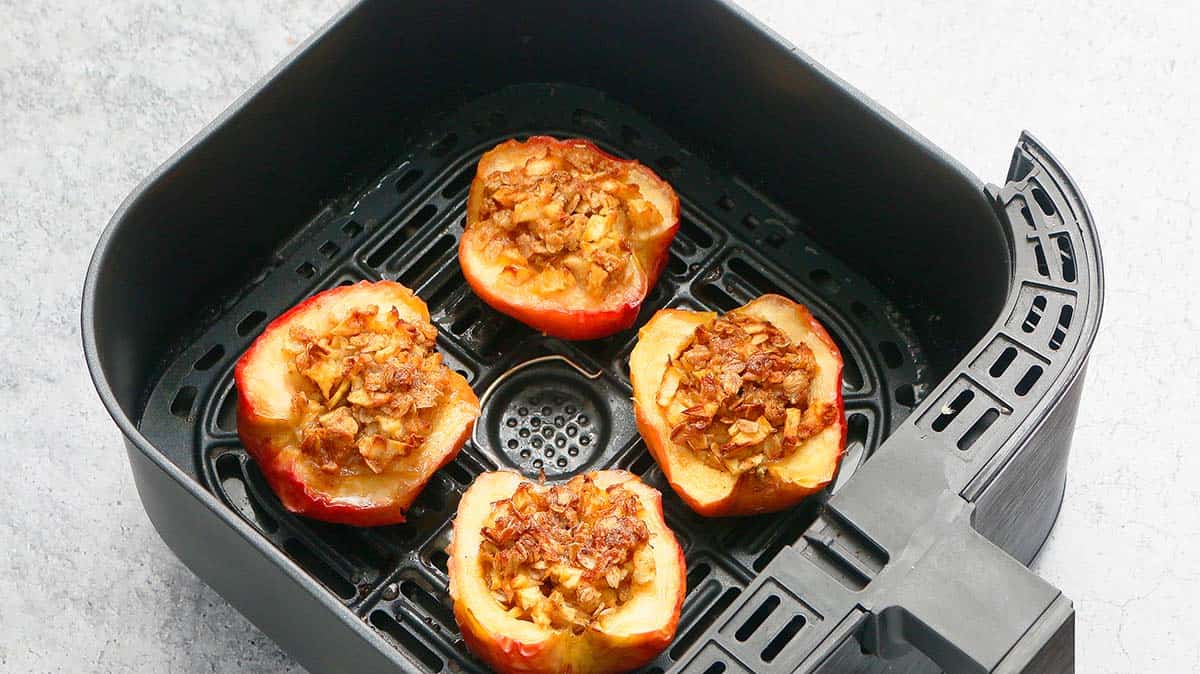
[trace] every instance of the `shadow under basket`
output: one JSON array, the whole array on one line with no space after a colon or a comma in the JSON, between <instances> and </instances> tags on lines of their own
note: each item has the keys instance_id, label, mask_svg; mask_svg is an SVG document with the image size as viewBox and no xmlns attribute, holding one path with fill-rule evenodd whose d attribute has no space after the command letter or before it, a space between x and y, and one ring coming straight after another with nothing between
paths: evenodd
<instances>
[{"instance_id":1,"label":"shadow under basket","mask_svg":"<svg viewBox=\"0 0 1200 674\"><path fill-rule=\"evenodd\" d=\"M631 470L664 493L665 518L681 539L688 565L687 593L676 639L646 672L1040 672L1073 670L1074 614L1070 600L1026 569L1057 518L1086 357L1099 323L1102 293L1100 255L1090 215L1072 180L1033 137L1021 136L1004 186L985 185L926 140L723 1L640 4L629 0L593 17L589 3L524 2L500 17L483 2L361 2L348 8L139 187L119 210L97 246L84 291L83 330L87 360L100 395L123 433L141 499L158 532L185 563L308 668L317 671L486 671L464 647L448 601L445 548L460 495L478 473L503 467L555 479L609 466ZM315 291L381 277L401 281L427 301L446 360L483 396L483 415L458 458L434 476L401 525L362 530L297 518L284 510L237 439L233 365L270 320ZM627 362L638 327L663 306L725 311L769 291L804 302L831 333L844 355L848 451L831 487L790 512L743 519L701 519L676 498L636 433ZM465 285L456 257L469 183L480 154L505 139L536 134L587 137L615 155L639 159L669 181L681 197L681 226L664 272L633 328L603 340L572 343L540 335L483 304ZM562 31L580 20L589 31Z\"/></svg>"}]
</instances>

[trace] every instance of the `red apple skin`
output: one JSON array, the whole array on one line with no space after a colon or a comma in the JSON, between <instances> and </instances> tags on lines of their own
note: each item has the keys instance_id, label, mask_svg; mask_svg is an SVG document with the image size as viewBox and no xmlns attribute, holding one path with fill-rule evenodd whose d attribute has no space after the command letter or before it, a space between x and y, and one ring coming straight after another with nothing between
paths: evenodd
<instances>
[{"instance_id":1,"label":"red apple skin","mask_svg":"<svg viewBox=\"0 0 1200 674\"><path fill-rule=\"evenodd\" d=\"M509 140L495 147L481 158L476 176L472 183L467 208L467 231L459 243L459 262L465 279L476 294L494 309L548 335L570 340L585 340L605 337L633 326L646 296L657 281L669 257L669 247L679 227L679 200L671 186L645 166L634 160L622 160L602 150L589 141L578 139L561 140L547 136L534 136L525 141ZM634 252L642 272L636 284L619 290L620 298L610 299L608 307L583 309L563 307L550 300L536 302L528 293L500 287L488 280L487 261L472 251L484 244L472 234L471 224L477 221L482 204L484 179L490 163L509 154L539 147L562 148L568 146L582 147L612 161L625 165L642 176L646 184L659 193L670 206L667 213L662 213L665 226L662 231Z\"/></svg>"}]
</instances>

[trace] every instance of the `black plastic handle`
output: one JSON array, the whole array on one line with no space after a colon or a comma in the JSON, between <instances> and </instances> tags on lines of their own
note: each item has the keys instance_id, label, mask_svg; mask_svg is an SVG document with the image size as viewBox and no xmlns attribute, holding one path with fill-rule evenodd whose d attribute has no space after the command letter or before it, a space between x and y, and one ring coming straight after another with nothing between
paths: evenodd
<instances>
[{"instance_id":1,"label":"black plastic handle","mask_svg":"<svg viewBox=\"0 0 1200 674\"><path fill-rule=\"evenodd\" d=\"M1070 600L970 527L971 504L947 493L927 528L937 533L931 537L918 530L903 556L895 560L898 574L885 598L893 605L876 607L860 638L864 650L890 659L903 654L913 647L947 672L1060 672L1073 670L1073 611Z\"/></svg>"}]
</instances>

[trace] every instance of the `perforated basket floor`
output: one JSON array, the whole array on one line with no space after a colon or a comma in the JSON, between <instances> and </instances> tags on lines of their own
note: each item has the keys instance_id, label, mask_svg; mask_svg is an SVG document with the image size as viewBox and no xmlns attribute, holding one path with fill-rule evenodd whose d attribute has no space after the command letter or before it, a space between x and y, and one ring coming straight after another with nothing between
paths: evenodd
<instances>
[{"instance_id":1,"label":"perforated basket floor","mask_svg":"<svg viewBox=\"0 0 1200 674\"><path fill-rule=\"evenodd\" d=\"M356 613L433 671L483 670L465 649L453 619L447 589L445 546L460 494L478 473L503 466L554 479L591 469L621 466L662 490L667 521L677 533L687 556L689 586L676 640L647 671L669 669L784 546L794 542L814 519L822 495L789 512L741 520L713 520L696 517L671 491L637 435L631 408L627 361L637 330L655 310L670 306L727 310L765 292L779 292L808 305L837 341L845 358L845 399L849 428L847 453L833 491L866 459L930 387L922 351L900 312L860 275L802 235L801 214L783 212L742 183L718 171L629 109L590 89L534 84L501 90L430 122L426 137L368 190L348 197L301 229L252 283L225 304L168 365L147 400L139 429L177 465L191 473ZM463 373L483 399L483 412L473 437L455 461L435 475L402 525L363 530L308 521L285 512L237 440L232 370L237 358L269 320L308 295L332 286L381 277L395 279L414 289L428 303L448 365ZM616 155L641 159L674 185L681 199L682 221L666 271L648 298L635 328L596 342L570 343L542 336L482 304L464 283L454 252L464 224L466 192L480 154L504 139L535 134L587 137ZM785 629L770 648L786 648Z\"/></svg>"}]
</instances>

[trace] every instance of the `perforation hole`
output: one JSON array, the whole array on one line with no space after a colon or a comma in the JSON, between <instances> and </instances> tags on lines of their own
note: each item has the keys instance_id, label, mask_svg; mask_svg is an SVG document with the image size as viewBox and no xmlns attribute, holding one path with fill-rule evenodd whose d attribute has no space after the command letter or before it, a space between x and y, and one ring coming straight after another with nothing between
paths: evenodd
<instances>
[{"instance_id":1,"label":"perforation hole","mask_svg":"<svg viewBox=\"0 0 1200 674\"><path fill-rule=\"evenodd\" d=\"M1051 349L1055 350L1059 350L1064 342L1073 317L1073 308L1069 305L1063 305L1060 310L1059 318L1055 330L1050 339L1048 344Z\"/></svg>"},{"instance_id":2,"label":"perforation hole","mask_svg":"<svg viewBox=\"0 0 1200 674\"><path fill-rule=\"evenodd\" d=\"M716 202L717 206L726 211L732 211L736 208L736 204L730 196L726 195L722 195Z\"/></svg>"},{"instance_id":3,"label":"perforation hole","mask_svg":"<svg viewBox=\"0 0 1200 674\"><path fill-rule=\"evenodd\" d=\"M681 219L679 232L693 243L700 248L708 248L712 246L714 242L713 237L706 231L698 226L690 220L686 219Z\"/></svg>"},{"instance_id":4,"label":"perforation hole","mask_svg":"<svg viewBox=\"0 0 1200 674\"><path fill-rule=\"evenodd\" d=\"M828 293L835 293L840 288L829 271L824 269L815 269L810 272L809 277L816 287L823 292Z\"/></svg>"},{"instance_id":5,"label":"perforation hole","mask_svg":"<svg viewBox=\"0 0 1200 674\"><path fill-rule=\"evenodd\" d=\"M392 638L420 661L425 667L434 672L440 672L443 667L443 660L435 653L421 640L389 614L382 610L376 610L370 614L370 621L372 625Z\"/></svg>"},{"instance_id":6,"label":"perforation hole","mask_svg":"<svg viewBox=\"0 0 1200 674\"><path fill-rule=\"evenodd\" d=\"M731 257L728 262L729 270L741 277L748 283L761 293L773 293L788 296L788 292L762 273L758 268L740 257Z\"/></svg>"},{"instance_id":7,"label":"perforation hole","mask_svg":"<svg viewBox=\"0 0 1200 674\"><path fill-rule=\"evenodd\" d=\"M892 369L899 368L903 363L903 357L898 345L890 341L884 341L879 344L880 352L887 367Z\"/></svg>"},{"instance_id":8,"label":"perforation hole","mask_svg":"<svg viewBox=\"0 0 1200 674\"><path fill-rule=\"evenodd\" d=\"M453 266L448 278L443 278L436 288L428 297L428 306L432 309L442 307L452 294L463 287L464 281L460 270L457 266Z\"/></svg>"},{"instance_id":9,"label":"perforation hole","mask_svg":"<svg viewBox=\"0 0 1200 674\"><path fill-rule=\"evenodd\" d=\"M755 572L762 572L786 546L794 544L816 517L819 505L816 499L809 499L801 504L798 508L789 511L788 515L780 520L781 524L776 529L773 539L764 547L762 552L753 560L752 567Z\"/></svg>"},{"instance_id":10,"label":"perforation hole","mask_svg":"<svg viewBox=\"0 0 1200 674\"><path fill-rule=\"evenodd\" d=\"M269 533L275 531L278 526L275 521L258 507L248 493L241 470L241 465L237 456L233 454L224 454L217 459L215 467L221 489L229 503L247 520L258 525L260 529Z\"/></svg>"},{"instance_id":11,"label":"perforation hole","mask_svg":"<svg viewBox=\"0 0 1200 674\"><path fill-rule=\"evenodd\" d=\"M1003 375L1014 360L1018 353L1015 347L1010 346L1005 348L989 370L989 374L994 378L998 378Z\"/></svg>"},{"instance_id":12,"label":"perforation hole","mask_svg":"<svg viewBox=\"0 0 1200 674\"><path fill-rule=\"evenodd\" d=\"M976 421L959 439L957 443L958 450L967 451L984 433L996 420L999 416L999 411L994 408L988 408Z\"/></svg>"},{"instance_id":13,"label":"perforation hole","mask_svg":"<svg viewBox=\"0 0 1200 674\"><path fill-rule=\"evenodd\" d=\"M843 382L843 390L847 392L855 392L863 390L865 383L865 377L862 369L853 354L846 346L841 337L835 334L830 334L842 356L843 364L842 374Z\"/></svg>"},{"instance_id":14,"label":"perforation hole","mask_svg":"<svg viewBox=\"0 0 1200 674\"><path fill-rule=\"evenodd\" d=\"M942 432L975 397L975 392L969 389L965 389L958 394L951 402L942 409L940 414L931 424L932 429L937 432Z\"/></svg>"},{"instance_id":15,"label":"perforation hole","mask_svg":"<svg viewBox=\"0 0 1200 674\"><path fill-rule=\"evenodd\" d=\"M1027 204L1023 203L1020 208L1020 212L1023 218L1030 228L1036 230L1036 224L1029 209Z\"/></svg>"},{"instance_id":16,"label":"perforation hole","mask_svg":"<svg viewBox=\"0 0 1200 674\"><path fill-rule=\"evenodd\" d=\"M357 590L355 586L345 579L307 547L297 539L288 539L283 546L286 553L299 565L305 569L320 582L344 600L352 599L356 594Z\"/></svg>"},{"instance_id":17,"label":"perforation hole","mask_svg":"<svg viewBox=\"0 0 1200 674\"><path fill-rule=\"evenodd\" d=\"M780 603L779 597L775 595L770 595L750 616L735 633L735 637L739 642L743 642L753 635L768 617L773 613Z\"/></svg>"},{"instance_id":18,"label":"perforation hole","mask_svg":"<svg viewBox=\"0 0 1200 674\"><path fill-rule=\"evenodd\" d=\"M444 550L438 549L432 552L429 557L429 560L432 565L443 574L448 574L448 555Z\"/></svg>"},{"instance_id":19,"label":"perforation hole","mask_svg":"<svg viewBox=\"0 0 1200 674\"><path fill-rule=\"evenodd\" d=\"M296 268L296 273L303 278L312 278L317 273L318 269L312 264L308 262L304 262Z\"/></svg>"},{"instance_id":20,"label":"perforation hole","mask_svg":"<svg viewBox=\"0 0 1200 674\"><path fill-rule=\"evenodd\" d=\"M336 244L331 241L326 241L317 251L326 258L331 258L338 253L340 249Z\"/></svg>"},{"instance_id":21,"label":"perforation hole","mask_svg":"<svg viewBox=\"0 0 1200 674\"><path fill-rule=\"evenodd\" d=\"M1033 300L1027 315L1022 324L1022 330L1027 333L1032 333L1040 322L1043 312L1047 305L1047 301L1046 297L1042 295L1038 295Z\"/></svg>"},{"instance_id":22,"label":"perforation hole","mask_svg":"<svg viewBox=\"0 0 1200 674\"><path fill-rule=\"evenodd\" d=\"M1014 390L1019 396L1026 396L1040 378L1044 371L1041 366L1035 364L1029 368L1015 387Z\"/></svg>"},{"instance_id":23,"label":"perforation hole","mask_svg":"<svg viewBox=\"0 0 1200 674\"><path fill-rule=\"evenodd\" d=\"M446 155L456 144L458 140L457 134L453 133L449 133L430 147L430 153L435 157L440 157Z\"/></svg>"},{"instance_id":24,"label":"perforation hole","mask_svg":"<svg viewBox=\"0 0 1200 674\"><path fill-rule=\"evenodd\" d=\"M451 625L455 623L452 613L439 601L422 587L411 580L404 580L400 586L400 592L407 598L425 610L429 615L445 625Z\"/></svg>"},{"instance_id":25,"label":"perforation hole","mask_svg":"<svg viewBox=\"0 0 1200 674\"><path fill-rule=\"evenodd\" d=\"M223 399L216 418L216 424L218 429L228 432L232 432L236 430L236 426L237 416L236 412L238 397L236 388L231 387Z\"/></svg>"},{"instance_id":26,"label":"perforation hole","mask_svg":"<svg viewBox=\"0 0 1200 674\"><path fill-rule=\"evenodd\" d=\"M436 513L446 510L447 502L450 495L449 488L444 479L436 476L424 488L413 503L410 509L410 515L414 512L421 513L432 512Z\"/></svg>"},{"instance_id":27,"label":"perforation hole","mask_svg":"<svg viewBox=\"0 0 1200 674\"><path fill-rule=\"evenodd\" d=\"M652 455L648 451L642 450L629 466L629 471L637 475L643 475L651 468L654 463Z\"/></svg>"},{"instance_id":28,"label":"perforation hole","mask_svg":"<svg viewBox=\"0 0 1200 674\"><path fill-rule=\"evenodd\" d=\"M408 192L417 182L423 176L423 171L414 168L403 174L396 182L396 191L402 194Z\"/></svg>"},{"instance_id":29,"label":"perforation hole","mask_svg":"<svg viewBox=\"0 0 1200 674\"><path fill-rule=\"evenodd\" d=\"M181 419L190 420L193 406L198 392L196 387L192 386L184 386L177 392L170 405L170 410L173 415Z\"/></svg>"},{"instance_id":30,"label":"perforation hole","mask_svg":"<svg viewBox=\"0 0 1200 674\"><path fill-rule=\"evenodd\" d=\"M695 286L695 292L698 298L710 305L715 307L721 311L729 311L741 305L740 303L721 288L713 284L706 283Z\"/></svg>"},{"instance_id":31,"label":"perforation hole","mask_svg":"<svg viewBox=\"0 0 1200 674\"><path fill-rule=\"evenodd\" d=\"M260 310L254 310L247 315L236 325L236 331L239 336L248 336L266 317L266 313Z\"/></svg>"},{"instance_id":32,"label":"perforation hole","mask_svg":"<svg viewBox=\"0 0 1200 674\"><path fill-rule=\"evenodd\" d=\"M1055 214L1056 210L1048 194L1040 186L1034 186L1032 190L1033 197L1044 214L1051 216Z\"/></svg>"},{"instance_id":33,"label":"perforation hole","mask_svg":"<svg viewBox=\"0 0 1200 674\"><path fill-rule=\"evenodd\" d=\"M712 663L705 669L703 674L723 674L726 670L726 664L722 661L716 661Z\"/></svg>"},{"instance_id":34,"label":"perforation hole","mask_svg":"<svg viewBox=\"0 0 1200 674\"><path fill-rule=\"evenodd\" d=\"M225 350L223 346L218 344L212 347L192 365L196 371L205 371L209 369L219 361L223 357Z\"/></svg>"},{"instance_id":35,"label":"perforation hole","mask_svg":"<svg viewBox=\"0 0 1200 674\"><path fill-rule=\"evenodd\" d=\"M392 256L404 242L411 238L418 230L422 226L431 220L438 210L433 204L427 204L409 218L405 225L392 234L388 239L367 258L366 262L369 266L377 268Z\"/></svg>"},{"instance_id":36,"label":"perforation hole","mask_svg":"<svg viewBox=\"0 0 1200 674\"><path fill-rule=\"evenodd\" d=\"M442 190L442 196L447 199L455 197L465 190L471 183L474 178L477 168L473 165L468 165L459 172Z\"/></svg>"},{"instance_id":37,"label":"perforation hole","mask_svg":"<svg viewBox=\"0 0 1200 674\"><path fill-rule=\"evenodd\" d=\"M686 576L686 591L688 595L705 579L711 574L711 567L708 563L702 562L693 566L688 572Z\"/></svg>"},{"instance_id":38,"label":"perforation hole","mask_svg":"<svg viewBox=\"0 0 1200 674\"><path fill-rule=\"evenodd\" d=\"M1044 277L1049 277L1049 269L1044 250L1040 241L1036 241L1034 244L1034 248L1037 270L1040 275Z\"/></svg>"},{"instance_id":39,"label":"perforation hole","mask_svg":"<svg viewBox=\"0 0 1200 674\"><path fill-rule=\"evenodd\" d=\"M416 286L417 282L434 270L434 264L444 255L451 250L456 242L455 237L449 234L444 234L428 248L422 256L413 263L396 279L404 285L411 288Z\"/></svg>"},{"instance_id":40,"label":"perforation hole","mask_svg":"<svg viewBox=\"0 0 1200 674\"><path fill-rule=\"evenodd\" d=\"M916 393L914 387L910 384L905 384L895 389L894 393L896 402L907 407L914 407L916 403Z\"/></svg>"},{"instance_id":41,"label":"perforation hole","mask_svg":"<svg viewBox=\"0 0 1200 674\"><path fill-rule=\"evenodd\" d=\"M460 457L445 466L444 471L455 481L460 485L465 486L469 485L473 481L473 476L472 472L460 463L463 455L460 454Z\"/></svg>"},{"instance_id":42,"label":"perforation hole","mask_svg":"<svg viewBox=\"0 0 1200 674\"><path fill-rule=\"evenodd\" d=\"M341 229L344 235L349 238L354 238L363 231L362 225L355 221L351 220L343 225Z\"/></svg>"},{"instance_id":43,"label":"perforation hole","mask_svg":"<svg viewBox=\"0 0 1200 674\"><path fill-rule=\"evenodd\" d=\"M673 275L677 276L681 276L686 274L688 270L688 262L673 252L670 255L668 263L668 272Z\"/></svg>"},{"instance_id":44,"label":"perforation hole","mask_svg":"<svg viewBox=\"0 0 1200 674\"><path fill-rule=\"evenodd\" d=\"M1067 282L1074 282L1076 279L1076 268L1072 245L1069 236L1070 235L1055 235L1051 237L1058 247L1060 255L1060 261L1063 280Z\"/></svg>"},{"instance_id":45,"label":"perforation hole","mask_svg":"<svg viewBox=\"0 0 1200 674\"><path fill-rule=\"evenodd\" d=\"M741 592L740 588L734 587L729 587L683 636L677 639L670 651L670 657L675 660L679 659L696 640L699 636L706 632L709 627L716 619L722 613L734 602Z\"/></svg>"},{"instance_id":46,"label":"perforation hole","mask_svg":"<svg viewBox=\"0 0 1200 674\"><path fill-rule=\"evenodd\" d=\"M801 615L795 615L791 619L771 641L762 652L761 657L764 662L772 662L801 630L805 624L805 618Z\"/></svg>"},{"instance_id":47,"label":"perforation hole","mask_svg":"<svg viewBox=\"0 0 1200 674\"><path fill-rule=\"evenodd\" d=\"M869 431L869 421L866 415L861 413L853 413L847 416L847 446L856 443L865 445L866 443Z\"/></svg>"}]
</instances>

